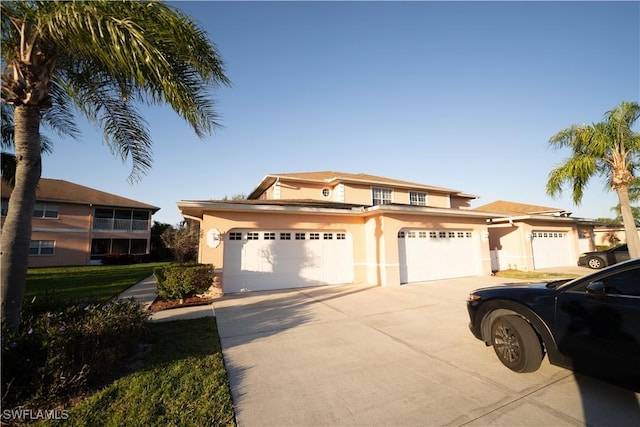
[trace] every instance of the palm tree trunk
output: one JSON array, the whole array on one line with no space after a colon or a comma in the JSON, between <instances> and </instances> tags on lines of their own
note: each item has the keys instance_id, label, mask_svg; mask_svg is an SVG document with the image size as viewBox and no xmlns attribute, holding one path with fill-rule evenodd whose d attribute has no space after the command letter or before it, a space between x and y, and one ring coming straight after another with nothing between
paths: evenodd
<instances>
[{"instance_id":1,"label":"palm tree trunk","mask_svg":"<svg viewBox=\"0 0 640 427\"><path fill-rule=\"evenodd\" d=\"M632 212L629 198L628 187L626 186L621 186L615 189L619 199L625 232L626 240L631 258L636 258L640 257L640 239Z\"/></svg>"},{"instance_id":2,"label":"palm tree trunk","mask_svg":"<svg viewBox=\"0 0 640 427\"><path fill-rule=\"evenodd\" d=\"M7 216L2 228L1 245L2 250L1 255L0 304L2 320L7 322L10 331L18 331L20 325L22 305L23 300L28 266L29 250L32 229L31 222L36 199L36 190L41 174L41 152L39 131L40 123L40 112L38 107L23 105L14 109L15 149L16 162L15 185L9 201Z\"/></svg>"}]
</instances>

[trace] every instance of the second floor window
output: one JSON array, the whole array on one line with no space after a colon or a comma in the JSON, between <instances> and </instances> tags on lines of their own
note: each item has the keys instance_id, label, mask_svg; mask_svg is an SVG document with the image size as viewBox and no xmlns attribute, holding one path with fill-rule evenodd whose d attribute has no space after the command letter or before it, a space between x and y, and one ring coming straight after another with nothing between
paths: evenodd
<instances>
[{"instance_id":1,"label":"second floor window","mask_svg":"<svg viewBox=\"0 0 640 427\"><path fill-rule=\"evenodd\" d=\"M392 190L388 189L378 188L372 188L372 205L379 205L388 204L392 203Z\"/></svg>"},{"instance_id":2,"label":"second floor window","mask_svg":"<svg viewBox=\"0 0 640 427\"><path fill-rule=\"evenodd\" d=\"M427 206L427 198L425 193L415 192L410 192L410 204L412 205L423 206Z\"/></svg>"},{"instance_id":3,"label":"second floor window","mask_svg":"<svg viewBox=\"0 0 640 427\"><path fill-rule=\"evenodd\" d=\"M33 218L58 218L58 206L41 203L36 203L33 213Z\"/></svg>"}]
</instances>

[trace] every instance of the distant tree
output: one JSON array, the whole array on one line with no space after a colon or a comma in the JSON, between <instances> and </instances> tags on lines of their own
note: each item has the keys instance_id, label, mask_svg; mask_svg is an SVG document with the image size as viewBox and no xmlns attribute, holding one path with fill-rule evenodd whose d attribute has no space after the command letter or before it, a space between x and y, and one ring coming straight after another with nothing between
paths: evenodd
<instances>
[{"instance_id":1,"label":"distant tree","mask_svg":"<svg viewBox=\"0 0 640 427\"><path fill-rule=\"evenodd\" d=\"M198 248L200 236L200 231L197 223L184 221L175 227L170 227L165 230L161 236L162 240L168 249L171 250L175 258L178 263L183 263L197 260Z\"/></svg>"},{"instance_id":2,"label":"distant tree","mask_svg":"<svg viewBox=\"0 0 640 427\"><path fill-rule=\"evenodd\" d=\"M167 247L165 243L162 238L162 236L166 230L172 228L170 224L154 221L151 228L150 237L150 252L153 259L158 260L164 260L172 258L173 256L172 252Z\"/></svg>"},{"instance_id":3,"label":"distant tree","mask_svg":"<svg viewBox=\"0 0 640 427\"><path fill-rule=\"evenodd\" d=\"M620 203L621 213L630 254L632 258L640 257L640 238L637 232L629 195L629 187L636 177L635 175L640 167L640 134L633 132L631 128L640 115L640 104L632 102L624 102L612 110L606 113L604 121L590 125L574 125L559 132L550 139L549 143L556 148L569 148L572 152L571 157L550 172L546 188L549 195L555 196L562 192L563 185L567 183L571 184L573 200L576 205L580 204L584 189L589 179L596 175L606 179L610 189L616 191Z\"/></svg>"},{"instance_id":4,"label":"distant tree","mask_svg":"<svg viewBox=\"0 0 640 427\"><path fill-rule=\"evenodd\" d=\"M151 139L137 105L167 104L191 126L199 137L207 136L217 126L211 91L221 84L228 84L220 57L204 31L187 16L170 6L158 1L46 1L16 0L0 2L0 23L2 66L1 101L13 107L15 170L15 183L1 237L0 317L12 331L18 331L26 278L31 231L31 220L37 186L41 173L41 124L48 125L61 135L78 136L74 113L79 112L103 130L104 139L114 153L124 160L131 158L133 165L130 180L136 180L151 167Z\"/></svg>"},{"instance_id":5,"label":"distant tree","mask_svg":"<svg viewBox=\"0 0 640 427\"><path fill-rule=\"evenodd\" d=\"M247 198L248 197L244 194L235 194L230 197L226 195L224 196L222 200L224 201L233 200L246 200Z\"/></svg>"},{"instance_id":6,"label":"distant tree","mask_svg":"<svg viewBox=\"0 0 640 427\"><path fill-rule=\"evenodd\" d=\"M609 218L602 217L598 218L595 218L594 221L600 223L610 225L617 225L621 224L621 222L614 218Z\"/></svg>"}]
</instances>

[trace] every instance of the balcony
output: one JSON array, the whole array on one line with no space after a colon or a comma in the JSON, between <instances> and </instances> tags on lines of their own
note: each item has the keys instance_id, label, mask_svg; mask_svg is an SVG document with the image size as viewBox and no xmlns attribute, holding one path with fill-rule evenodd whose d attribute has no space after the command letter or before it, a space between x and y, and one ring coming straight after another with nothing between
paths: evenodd
<instances>
[{"instance_id":1,"label":"balcony","mask_svg":"<svg viewBox=\"0 0 640 427\"><path fill-rule=\"evenodd\" d=\"M149 220L142 220L102 218L94 218L93 225L93 230L108 231L118 231L141 232L145 232L149 231Z\"/></svg>"}]
</instances>

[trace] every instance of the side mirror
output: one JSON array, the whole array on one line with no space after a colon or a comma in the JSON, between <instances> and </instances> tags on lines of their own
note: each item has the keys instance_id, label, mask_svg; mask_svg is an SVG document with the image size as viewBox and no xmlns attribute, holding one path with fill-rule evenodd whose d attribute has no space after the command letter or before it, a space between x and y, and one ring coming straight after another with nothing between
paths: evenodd
<instances>
[{"instance_id":1,"label":"side mirror","mask_svg":"<svg viewBox=\"0 0 640 427\"><path fill-rule=\"evenodd\" d=\"M604 298L605 296L605 286L603 282L601 281L594 281L596 282L591 282L586 288L586 292L587 296L595 298Z\"/></svg>"}]
</instances>

